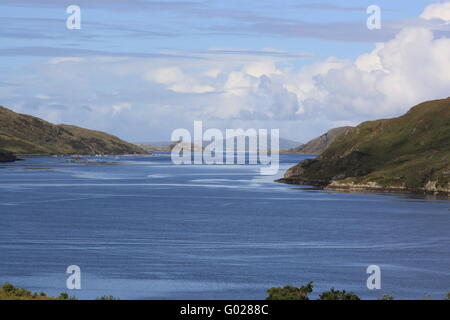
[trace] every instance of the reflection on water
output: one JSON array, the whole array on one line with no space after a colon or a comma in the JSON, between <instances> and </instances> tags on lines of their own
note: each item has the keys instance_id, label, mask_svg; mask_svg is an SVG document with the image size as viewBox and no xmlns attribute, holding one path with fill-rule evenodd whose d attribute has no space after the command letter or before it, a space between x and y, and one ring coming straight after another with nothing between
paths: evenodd
<instances>
[{"instance_id":1,"label":"reflection on water","mask_svg":"<svg viewBox=\"0 0 450 320\"><path fill-rule=\"evenodd\" d=\"M260 176L258 166L172 166L168 153L150 156L88 157L76 159L62 157L30 158L20 162L0 165L0 282L9 281L17 285L53 294L65 291L66 267L73 264L80 265L82 272L82 290L69 293L84 299L109 294L125 299L131 298L254 299L264 298L266 288L288 284L299 285L313 280L318 292L332 287L354 291L366 298L377 298L386 292L400 298L420 298L427 294L440 299L450 288L450 218L448 198L410 194L345 193L273 183L286 169L305 157L297 155L282 155L279 176ZM382 270L382 290L374 292L366 288L366 267L372 264L380 265Z\"/></svg>"}]
</instances>

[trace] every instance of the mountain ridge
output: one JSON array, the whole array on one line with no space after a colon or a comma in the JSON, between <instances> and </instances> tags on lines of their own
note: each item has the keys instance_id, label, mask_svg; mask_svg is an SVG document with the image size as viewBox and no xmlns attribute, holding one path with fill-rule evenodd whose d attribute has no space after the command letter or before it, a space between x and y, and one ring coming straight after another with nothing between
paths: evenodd
<instances>
[{"instance_id":1,"label":"mountain ridge","mask_svg":"<svg viewBox=\"0 0 450 320\"><path fill-rule=\"evenodd\" d=\"M318 155L325 151L328 146L340 135L345 133L353 127L349 126L345 126L343 127L339 127L328 130L325 134L315 138L304 144L300 145L295 148L290 149L286 152L288 153L305 154Z\"/></svg>"},{"instance_id":2,"label":"mountain ridge","mask_svg":"<svg viewBox=\"0 0 450 320\"><path fill-rule=\"evenodd\" d=\"M145 154L149 152L137 146L122 140L115 136L99 131L86 129L71 125L64 124L56 125L36 117L24 114L19 114L0 105L0 150L11 153L17 154L40 155L65 155L76 154L85 155L108 154Z\"/></svg>"},{"instance_id":3,"label":"mountain ridge","mask_svg":"<svg viewBox=\"0 0 450 320\"><path fill-rule=\"evenodd\" d=\"M442 193L450 193L450 98L424 102L412 108L405 114L396 118L364 122L340 136L317 158L304 161L289 169L278 182L318 186L330 189L396 191Z\"/></svg>"}]
</instances>

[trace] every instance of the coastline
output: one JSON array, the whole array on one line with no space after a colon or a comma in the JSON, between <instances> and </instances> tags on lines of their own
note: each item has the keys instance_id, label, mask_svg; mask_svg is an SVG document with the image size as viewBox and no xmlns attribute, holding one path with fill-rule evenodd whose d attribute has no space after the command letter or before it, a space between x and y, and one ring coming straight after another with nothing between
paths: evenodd
<instances>
[{"instance_id":1,"label":"coastline","mask_svg":"<svg viewBox=\"0 0 450 320\"><path fill-rule=\"evenodd\" d=\"M411 188L399 186L380 186L375 183L362 184L348 183L341 183L333 180L331 183L327 183L316 181L316 183L310 181L306 181L290 178L282 178L275 180L275 182L293 185L298 185L309 186L320 189L325 190L343 192L353 192L357 193L372 192L376 192L397 194L401 193L408 194L414 194L433 195L442 196L450 198L450 189L445 190L428 188Z\"/></svg>"}]
</instances>

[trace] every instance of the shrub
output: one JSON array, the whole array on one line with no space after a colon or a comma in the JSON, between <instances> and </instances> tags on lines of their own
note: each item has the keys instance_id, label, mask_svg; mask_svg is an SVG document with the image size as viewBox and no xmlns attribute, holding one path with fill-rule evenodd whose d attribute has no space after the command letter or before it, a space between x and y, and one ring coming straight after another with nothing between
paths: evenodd
<instances>
[{"instance_id":1,"label":"shrub","mask_svg":"<svg viewBox=\"0 0 450 320\"><path fill-rule=\"evenodd\" d=\"M331 290L323 293L319 295L319 300L360 300L360 299L357 295L352 292L346 292L344 289L343 291L335 290L333 287Z\"/></svg>"},{"instance_id":2,"label":"shrub","mask_svg":"<svg viewBox=\"0 0 450 320\"><path fill-rule=\"evenodd\" d=\"M270 295L265 300L309 300L308 296L313 290L313 282L309 282L307 285L299 287L291 286L286 286L282 288L278 287L271 288L266 292Z\"/></svg>"},{"instance_id":3,"label":"shrub","mask_svg":"<svg viewBox=\"0 0 450 320\"><path fill-rule=\"evenodd\" d=\"M103 296L97 297L96 300L120 300L120 299L115 297L111 295L105 295Z\"/></svg>"}]
</instances>

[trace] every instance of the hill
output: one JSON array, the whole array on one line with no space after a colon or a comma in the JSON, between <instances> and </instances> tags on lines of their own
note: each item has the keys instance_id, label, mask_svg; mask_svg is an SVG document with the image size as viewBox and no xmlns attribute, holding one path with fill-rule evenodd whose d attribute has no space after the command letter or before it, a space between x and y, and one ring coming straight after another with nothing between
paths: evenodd
<instances>
[{"instance_id":1,"label":"hill","mask_svg":"<svg viewBox=\"0 0 450 320\"><path fill-rule=\"evenodd\" d=\"M0 106L0 150L17 154L80 154L84 155L105 154L143 154L148 153L140 147L124 141L114 136L98 131L89 130L69 125L55 125L41 119L32 116L16 113L4 107Z\"/></svg>"},{"instance_id":2,"label":"hill","mask_svg":"<svg viewBox=\"0 0 450 320\"><path fill-rule=\"evenodd\" d=\"M279 182L319 186L331 189L368 190L434 192L450 193L450 98L425 102L414 107L402 117L365 122L341 135L316 159L304 161L289 169Z\"/></svg>"},{"instance_id":3,"label":"hill","mask_svg":"<svg viewBox=\"0 0 450 320\"><path fill-rule=\"evenodd\" d=\"M338 136L346 132L353 127L345 126L347 127L341 127L335 128L330 130L324 134L318 137L313 139L307 143L296 147L289 150L286 152L291 153L306 154L317 155L321 154Z\"/></svg>"}]
</instances>

